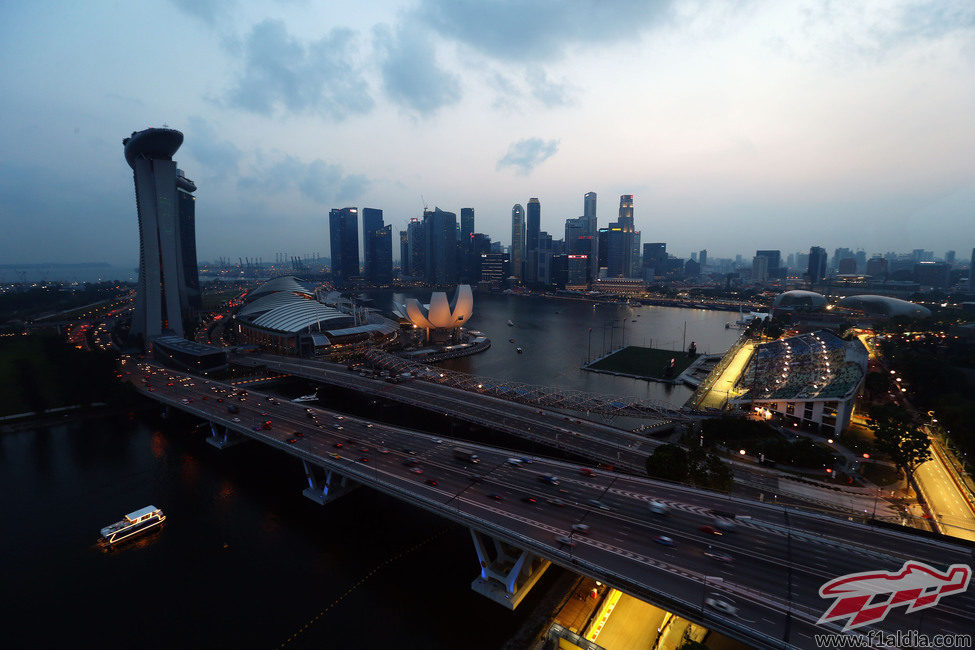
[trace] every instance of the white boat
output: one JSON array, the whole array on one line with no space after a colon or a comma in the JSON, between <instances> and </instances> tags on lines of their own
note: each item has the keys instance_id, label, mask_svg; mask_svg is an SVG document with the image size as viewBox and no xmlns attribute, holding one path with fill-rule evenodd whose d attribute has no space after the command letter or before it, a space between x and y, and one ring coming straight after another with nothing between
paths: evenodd
<instances>
[{"instance_id":1,"label":"white boat","mask_svg":"<svg viewBox=\"0 0 975 650\"><path fill-rule=\"evenodd\" d=\"M507 324L509 327L513 327L514 325L514 324L510 319L509 321L508 319Z\"/></svg>"},{"instance_id":2,"label":"white boat","mask_svg":"<svg viewBox=\"0 0 975 650\"><path fill-rule=\"evenodd\" d=\"M160 525L166 518L162 510L151 505L125 515L124 519L101 529L102 539L109 544L116 543L142 533Z\"/></svg>"},{"instance_id":3,"label":"white boat","mask_svg":"<svg viewBox=\"0 0 975 650\"><path fill-rule=\"evenodd\" d=\"M317 398L317 393L313 393L308 395L298 397L291 400L294 402L304 402L317 401L318 397Z\"/></svg>"},{"instance_id":4,"label":"white boat","mask_svg":"<svg viewBox=\"0 0 975 650\"><path fill-rule=\"evenodd\" d=\"M523 348L521 347L516 347L516 352L519 354L523 353Z\"/></svg>"}]
</instances>

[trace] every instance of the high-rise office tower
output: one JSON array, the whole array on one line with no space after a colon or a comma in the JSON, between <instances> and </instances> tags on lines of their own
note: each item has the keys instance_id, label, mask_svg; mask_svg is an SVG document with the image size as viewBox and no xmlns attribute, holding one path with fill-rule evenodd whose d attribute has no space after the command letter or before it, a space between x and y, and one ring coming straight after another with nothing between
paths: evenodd
<instances>
[{"instance_id":1,"label":"high-rise office tower","mask_svg":"<svg viewBox=\"0 0 975 650\"><path fill-rule=\"evenodd\" d=\"M956 261L956 251L950 250L945 253L944 261L950 266L953 266Z\"/></svg>"},{"instance_id":2,"label":"high-rise office tower","mask_svg":"<svg viewBox=\"0 0 975 650\"><path fill-rule=\"evenodd\" d=\"M622 259L618 268L618 273L614 273L612 267L609 274L612 277L629 277L633 271L633 234L634 230L633 203L633 195L621 195L619 210L618 226L621 234L621 241L619 246L622 250Z\"/></svg>"},{"instance_id":3,"label":"high-rise office tower","mask_svg":"<svg viewBox=\"0 0 975 650\"><path fill-rule=\"evenodd\" d=\"M460 215L461 243L466 247L470 247L472 236L475 230L475 212L473 208L461 208Z\"/></svg>"},{"instance_id":4,"label":"high-rise office tower","mask_svg":"<svg viewBox=\"0 0 975 650\"><path fill-rule=\"evenodd\" d=\"M584 197L584 218L587 223L587 234L591 237L590 242L591 246L588 255L590 264L590 268L588 276L590 280L596 278L598 274L598 251L599 247L598 238L597 209L597 194L594 192L587 192Z\"/></svg>"},{"instance_id":5,"label":"high-rise office tower","mask_svg":"<svg viewBox=\"0 0 975 650\"><path fill-rule=\"evenodd\" d=\"M183 133L167 128L149 128L123 139L125 160L133 170L140 238L140 266L135 308L130 333L134 341L141 339L142 345L147 346L150 338L169 330L184 337L184 324L188 326L194 317L194 306L200 304L195 247L195 211L193 193L195 185L183 176L172 157L183 142Z\"/></svg>"},{"instance_id":6,"label":"high-rise office tower","mask_svg":"<svg viewBox=\"0 0 975 650\"><path fill-rule=\"evenodd\" d=\"M624 232L623 225L618 222L609 223L607 239L607 276L612 278L628 276L628 266L630 257L629 252L629 239Z\"/></svg>"},{"instance_id":7,"label":"high-rise office tower","mask_svg":"<svg viewBox=\"0 0 975 650\"><path fill-rule=\"evenodd\" d=\"M753 259L752 266L752 271L751 278L753 282L761 283L767 281L769 277L769 259L768 257L756 254Z\"/></svg>"},{"instance_id":8,"label":"high-rise office tower","mask_svg":"<svg viewBox=\"0 0 975 650\"><path fill-rule=\"evenodd\" d=\"M412 218L407 228L410 265L410 270L411 276L418 279L425 277L426 259L426 239L423 224L418 218Z\"/></svg>"},{"instance_id":9,"label":"high-rise office tower","mask_svg":"<svg viewBox=\"0 0 975 650\"><path fill-rule=\"evenodd\" d=\"M351 278L359 275L358 209L353 207L348 207L340 209L332 209L329 214L329 228L331 253L331 264L333 281L336 286L341 286L348 282Z\"/></svg>"},{"instance_id":10,"label":"high-rise office tower","mask_svg":"<svg viewBox=\"0 0 975 650\"><path fill-rule=\"evenodd\" d=\"M433 212L425 211L423 221L426 243L425 281L429 283L443 286L457 282L457 272L456 265L457 235L458 231L456 214L435 208Z\"/></svg>"},{"instance_id":11,"label":"high-rise office tower","mask_svg":"<svg viewBox=\"0 0 975 650\"><path fill-rule=\"evenodd\" d=\"M400 253L400 276L409 276L411 271L410 268L409 242L408 231L399 231Z\"/></svg>"},{"instance_id":12,"label":"high-rise office tower","mask_svg":"<svg viewBox=\"0 0 975 650\"><path fill-rule=\"evenodd\" d=\"M392 279L392 225L386 225L368 233L365 246L369 253L370 265L366 276L369 281L379 284L389 283Z\"/></svg>"},{"instance_id":13,"label":"high-rise office tower","mask_svg":"<svg viewBox=\"0 0 975 650\"><path fill-rule=\"evenodd\" d=\"M641 266L640 262L641 254L641 231L635 231L631 234L630 243L630 267L628 277L641 277Z\"/></svg>"},{"instance_id":14,"label":"high-rise office tower","mask_svg":"<svg viewBox=\"0 0 975 650\"><path fill-rule=\"evenodd\" d=\"M512 211L512 228L510 261L511 275L520 280L523 279L523 268L525 256L525 240L526 236L525 225L525 216L523 207L519 204L514 204Z\"/></svg>"},{"instance_id":15,"label":"high-rise office tower","mask_svg":"<svg viewBox=\"0 0 975 650\"><path fill-rule=\"evenodd\" d=\"M642 264L643 270L642 277L646 280L651 280L656 276L664 276L668 271L666 243L656 242L654 243L648 243L643 245L643 255Z\"/></svg>"},{"instance_id":16,"label":"high-rise office tower","mask_svg":"<svg viewBox=\"0 0 975 650\"><path fill-rule=\"evenodd\" d=\"M474 208L461 208L460 215L460 226L458 271L463 280L468 283L474 283L478 281L479 273L475 268L480 266L473 252L475 222Z\"/></svg>"},{"instance_id":17,"label":"high-rise office tower","mask_svg":"<svg viewBox=\"0 0 975 650\"><path fill-rule=\"evenodd\" d=\"M763 257L767 259L766 271L767 273L767 278L776 279L784 276L780 272L781 253L780 250L757 250L755 255L758 257ZM754 261L753 263L753 270L754 268Z\"/></svg>"},{"instance_id":18,"label":"high-rise office tower","mask_svg":"<svg viewBox=\"0 0 975 650\"><path fill-rule=\"evenodd\" d=\"M824 248L817 246L812 246L808 256L807 279L811 284L818 284L825 278L827 267L827 255Z\"/></svg>"},{"instance_id":19,"label":"high-rise office tower","mask_svg":"<svg viewBox=\"0 0 975 650\"><path fill-rule=\"evenodd\" d=\"M527 270L525 280L529 283L533 283L538 282L538 241L540 230L540 203L537 198L531 197L527 205L526 220L526 268Z\"/></svg>"},{"instance_id":20,"label":"high-rise office tower","mask_svg":"<svg viewBox=\"0 0 975 650\"><path fill-rule=\"evenodd\" d=\"M706 249L704 249L699 252L698 256L698 260L703 270L706 265L707 267L708 259L708 254Z\"/></svg>"},{"instance_id":21,"label":"high-rise office tower","mask_svg":"<svg viewBox=\"0 0 975 650\"><path fill-rule=\"evenodd\" d=\"M598 228L597 268L598 269L608 268L609 252L609 237L610 229L607 225L607 227ZM597 278L600 272L597 270Z\"/></svg>"},{"instance_id":22,"label":"high-rise office tower","mask_svg":"<svg viewBox=\"0 0 975 650\"><path fill-rule=\"evenodd\" d=\"M553 255L553 241L551 235L544 231L540 231L538 239L538 243L535 256L537 261L537 266L535 275L537 284L538 283L547 285L551 283L551 263Z\"/></svg>"},{"instance_id":23,"label":"high-rise office tower","mask_svg":"<svg viewBox=\"0 0 975 650\"><path fill-rule=\"evenodd\" d=\"M364 275L367 279L372 280L372 260L369 242L370 242L371 233L383 228L383 214L381 209L367 208L362 208L362 231L363 253L363 263Z\"/></svg>"}]
</instances>

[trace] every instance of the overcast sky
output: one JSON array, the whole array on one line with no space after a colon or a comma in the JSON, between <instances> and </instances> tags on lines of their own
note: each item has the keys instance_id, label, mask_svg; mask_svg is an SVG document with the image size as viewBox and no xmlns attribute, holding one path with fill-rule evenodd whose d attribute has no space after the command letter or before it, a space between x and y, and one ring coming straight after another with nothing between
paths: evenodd
<instances>
[{"instance_id":1,"label":"overcast sky","mask_svg":"<svg viewBox=\"0 0 975 650\"><path fill-rule=\"evenodd\" d=\"M132 265L138 261L138 233L131 171L123 160L121 139L132 131L165 124L186 134L175 160L198 185L197 236L199 259L328 253L327 212L335 206L378 207L397 232L426 205L459 213L461 207L475 207L477 229L509 245L511 205L539 196L543 229L561 239L566 218L581 215L586 191L597 191L599 225L616 219L620 193L632 193L642 242L663 241L679 256L706 247L712 256L754 255L754 249L808 250L810 245L862 247L869 253L923 248L967 258L975 242L975 3L970 0L857 2L578 0L358 2L173 0L154 2L0 2L0 263L99 261Z\"/></svg>"}]
</instances>

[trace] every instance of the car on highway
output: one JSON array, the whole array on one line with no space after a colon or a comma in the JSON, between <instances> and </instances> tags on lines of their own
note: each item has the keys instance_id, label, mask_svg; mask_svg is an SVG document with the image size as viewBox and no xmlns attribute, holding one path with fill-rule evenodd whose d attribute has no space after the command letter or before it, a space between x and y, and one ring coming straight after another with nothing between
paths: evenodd
<instances>
[{"instance_id":1,"label":"car on highway","mask_svg":"<svg viewBox=\"0 0 975 650\"><path fill-rule=\"evenodd\" d=\"M704 525L699 528L699 530L710 535L719 536L723 535L723 532L713 526L708 525Z\"/></svg>"},{"instance_id":2,"label":"car on highway","mask_svg":"<svg viewBox=\"0 0 975 650\"><path fill-rule=\"evenodd\" d=\"M651 501L649 504L650 511L656 514L662 515L666 515L668 511L667 505L659 502Z\"/></svg>"},{"instance_id":3,"label":"car on highway","mask_svg":"<svg viewBox=\"0 0 975 650\"><path fill-rule=\"evenodd\" d=\"M293 444L297 442L299 440L296 438L291 438L286 441L290 444Z\"/></svg>"},{"instance_id":4,"label":"car on highway","mask_svg":"<svg viewBox=\"0 0 975 650\"><path fill-rule=\"evenodd\" d=\"M339 459L341 458L338 453L333 452L329 452L329 457L333 459Z\"/></svg>"},{"instance_id":5,"label":"car on highway","mask_svg":"<svg viewBox=\"0 0 975 650\"><path fill-rule=\"evenodd\" d=\"M358 458L358 461L362 463L368 463L369 460L368 457L364 456Z\"/></svg>"},{"instance_id":6,"label":"car on highway","mask_svg":"<svg viewBox=\"0 0 975 650\"><path fill-rule=\"evenodd\" d=\"M401 452L406 453L411 455L415 455L418 453L414 450L409 448L403 448Z\"/></svg>"},{"instance_id":7,"label":"car on highway","mask_svg":"<svg viewBox=\"0 0 975 650\"><path fill-rule=\"evenodd\" d=\"M737 526L736 522L730 518L720 517L716 517L713 522L713 526L726 532L730 532L734 530Z\"/></svg>"},{"instance_id":8,"label":"car on highway","mask_svg":"<svg viewBox=\"0 0 975 650\"><path fill-rule=\"evenodd\" d=\"M432 478L429 478L424 481L426 485L435 486L439 485L437 480Z\"/></svg>"},{"instance_id":9,"label":"car on highway","mask_svg":"<svg viewBox=\"0 0 975 650\"><path fill-rule=\"evenodd\" d=\"M238 417L235 417L231 420L236 423L240 423L241 421L242 420Z\"/></svg>"},{"instance_id":10,"label":"car on highway","mask_svg":"<svg viewBox=\"0 0 975 650\"><path fill-rule=\"evenodd\" d=\"M721 597L717 594L712 594L712 596L705 599L705 604L710 607L729 615L733 616L737 616L738 610L731 602Z\"/></svg>"},{"instance_id":11,"label":"car on highway","mask_svg":"<svg viewBox=\"0 0 975 650\"><path fill-rule=\"evenodd\" d=\"M414 466L409 469L410 472L417 474L423 474L423 469L418 466Z\"/></svg>"},{"instance_id":12,"label":"car on highway","mask_svg":"<svg viewBox=\"0 0 975 650\"><path fill-rule=\"evenodd\" d=\"M503 498L500 494L496 493L490 493L486 496L491 499L498 501L502 501L504 499Z\"/></svg>"},{"instance_id":13,"label":"car on highway","mask_svg":"<svg viewBox=\"0 0 975 650\"><path fill-rule=\"evenodd\" d=\"M272 424L270 420L266 420L261 426L261 428L265 430L269 430L272 428Z\"/></svg>"},{"instance_id":14,"label":"car on highway","mask_svg":"<svg viewBox=\"0 0 975 650\"><path fill-rule=\"evenodd\" d=\"M508 458L506 462L511 465L516 466L518 466L522 465L523 461L521 459L517 458Z\"/></svg>"},{"instance_id":15,"label":"car on highway","mask_svg":"<svg viewBox=\"0 0 975 650\"><path fill-rule=\"evenodd\" d=\"M335 448L341 448L343 447L343 443L341 442L337 442L333 444L334 449Z\"/></svg>"},{"instance_id":16,"label":"car on highway","mask_svg":"<svg viewBox=\"0 0 975 650\"><path fill-rule=\"evenodd\" d=\"M547 483L550 485L559 485L559 481L557 476L551 475L544 475L539 477L540 481Z\"/></svg>"},{"instance_id":17,"label":"car on highway","mask_svg":"<svg viewBox=\"0 0 975 650\"><path fill-rule=\"evenodd\" d=\"M562 507L565 506L565 502L561 499L557 498L550 498L552 499L547 499L547 503L558 507Z\"/></svg>"},{"instance_id":18,"label":"car on highway","mask_svg":"<svg viewBox=\"0 0 975 650\"><path fill-rule=\"evenodd\" d=\"M293 435L298 438L300 438L304 436L304 433L299 431L295 431Z\"/></svg>"},{"instance_id":19,"label":"car on highway","mask_svg":"<svg viewBox=\"0 0 975 650\"><path fill-rule=\"evenodd\" d=\"M382 454L388 454L390 453L389 449L384 447L381 447L377 449L378 452Z\"/></svg>"},{"instance_id":20,"label":"car on highway","mask_svg":"<svg viewBox=\"0 0 975 650\"><path fill-rule=\"evenodd\" d=\"M588 535L590 531L590 527L588 525L580 523L576 523L578 524L573 524L572 529L575 532L582 534L586 534Z\"/></svg>"},{"instance_id":21,"label":"car on highway","mask_svg":"<svg viewBox=\"0 0 975 650\"><path fill-rule=\"evenodd\" d=\"M675 543L673 539L668 536L661 535L654 537L654 542L664 546L670 547L674 547Z\"/></svg>"},{"instance_id":22,"label":"car on highway","mask_svg":"<svg viewBox=\"0 0 975 650\"><path fill-rule=\"evenodd\" d=\"M556 541L563 545L573 548L576 546L576 542L569 537L564 535L560 535L555 537L555 541Z\"/></svg>"},{"instance_id":23,"label":"car on highway","mask_svg":"<svg viewBox=\"0 0 975 650\"><path fill-rule=\"evenodd\" d=\"M332 428L335 430L343 430L344 427L340 425L332 425Z\"/></svg>"},{"instance_id":24,"label":"car on highway","mask_svg":"<svg viewBox=\"0 0 975 650\"><path fill-rule=\"evenodd\" d=\"M709 546L707 550L705 550L704 554L705 556L720 562L732 562L732 557L729 555L718 551Z\"/></svg>"},{"instance_id":25,"label":"car on highway","mask_svg":"<svg viewBox=\"0 0 975 650\"><path fill-rule=\"evenodd\" d=\"M608 511L612 509L603 503L596 499L591 499L587 502L591 505L602 510Z\"/></svg>"},{"instance_id":26,"label":"car on highway","mask_svg":"<svg viewBox=\"0 0 975 650\"><path fill-rule=\"evenodd\" d=\"M590 468L586 467L583 467L579 470L582 475L589 477L591 477L595 476L595 475L594 471Z\"/></svg>"},{"instance_id":27,"label":"car on highway","mask_svg":"<svg viewBox=\"0 0 975 650\"><path fill-rule=\"evenodd\" d=\"M526 503L537 503L537 501L536 497L529 495L525 495L527 496L522 497L522 501Z\"/></svg>"},{"instance_id":28,"label":"car on highway","mask_svg":"<svg viewBox=\"0 0 975 650\"><path fill-rule=\"evenodd\" d=\"M402 463L406 466L411 467L415 466L420 462L415 458L410 458L406 460Z\"/></svg>"},{"instance_id":29,"label":"car on highway","mask_svg":"<svg viewBox=\"0 0 975 650\"><path fill-rule=\"evenodd\" d=\"M443 440L439 438L434 438L433 441L434 443L439 444L443 443Z\"/></svg>"}]
</instances>

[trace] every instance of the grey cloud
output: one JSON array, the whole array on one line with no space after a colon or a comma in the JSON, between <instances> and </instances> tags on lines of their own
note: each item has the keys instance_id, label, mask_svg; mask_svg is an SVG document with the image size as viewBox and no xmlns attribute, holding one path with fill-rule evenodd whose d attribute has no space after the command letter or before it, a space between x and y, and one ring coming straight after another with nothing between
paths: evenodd
<instances>
[{"instance_id":1,"label":"grey cloud","mask_svg":"<svg viewBox=\"0 0 975 650\"><path fill-rule=\"evenodd\" d=\"M207 121L199 117L190 117L185 130L184 149L203 166L203 170L187 170L187 175L191 178L195 178L197 174L204 174L212 178L221 179L237 173L239 162L242 156L242 152L232 141L220 138Z\"/></svg>"},{"instance_id":2,"label":"grey cloud","mask_svg":"<svg viewBox=\"0 0 975 650\"><path fill-rule=\"evenodd\" d=\"M374 104L360 66L354 60L354 33L346 29L333 29L327 36L306 45L289 35L283 21L266 20L254 26L243 42L244 71L226 98L231 105L268 116L279 106L291 112L315 111L340 120L354 114L370 112Z\"/></svg>"},{"instance_id":3,"label":"grey cloud","mask_svg":"<svg viewBox=\"0 0 975 650\"><path fill-rule=\"evenodd\" d=\"M394 35L384 24L373 31L377 48L383 54L380 66L384 89L390 100L424 115L431 115L441 108L459 101L461 97L460 83L456 76L439 67L435 58L432 38L425 37L425 30L420 26L407 22L399 26Z\"/></svg>"},{"instance_id":4,"label":"grey cloud","mask_svg":"<svg viewBox=\"0 0 975 650\"><path fill-rule=\"evenodd\" d=\"M559 140L543 140L539 138L528 138L511 144L505 156L500 159L497 164L498 169L505 167L514 167L521 175L527 175L537 166L549 158L557 152L559 144Z\"/></svg>"},{"instance_id":5,"label":"grey cloud","mask_svg":"<svg viewBox=\"0 0 975 650\"><path fill-rule=\"evenodd\" d=\"M216 24L218 19L228 15L233 7L236 3L231 0L170 0L174 5L187 14L197 18L212 26Z\"/></svg>"},{"instance_id":6,"label":"grey cloud","mask_svg":"<svg viewBox=\"0 0 975 650\"><path fill-rule=\"evenodd\" d=\"M572 104L571 89L567 82L556 82L550 79L545 71L539 67L532 67L525 76L534 97L547 107L567 106Z\"/></svg>"},{"instance_id":7,"label":"grey cloud","mask_svg":"<svg viewBox=\"0 0 975 650\"><path fill-rule=\"evenodd\" d=\"M295 187L305 196L319 204L326 205L344 201L352 201L361 197L370 185L368 178L360 174L344 174L341 165L331 164L319 159L306 163L293 156L288 156L267 166L262 165L263 156L258 154L258 167L261 171L258 175L242 177L239 182L241 189L254 190L269 194L277 194Z\"/></svg>"},{"instance_id":8,"label":"grey cloud","mask_svg":"<svg viewBox=\"0 0 975 650\"><path fill-rule=\"evenodd\" d=\"M437 0L422 0L416 14L444 37L459 40L493 58L517 62L554 60L560 57L567 46L579 43L590 44L613 41L622 43L667 16L672 0L563 0L559 3L548 0L509 0L502 2L487 2L483 0L454 0L448 3Z\"/></svg>"}]
</instances>

